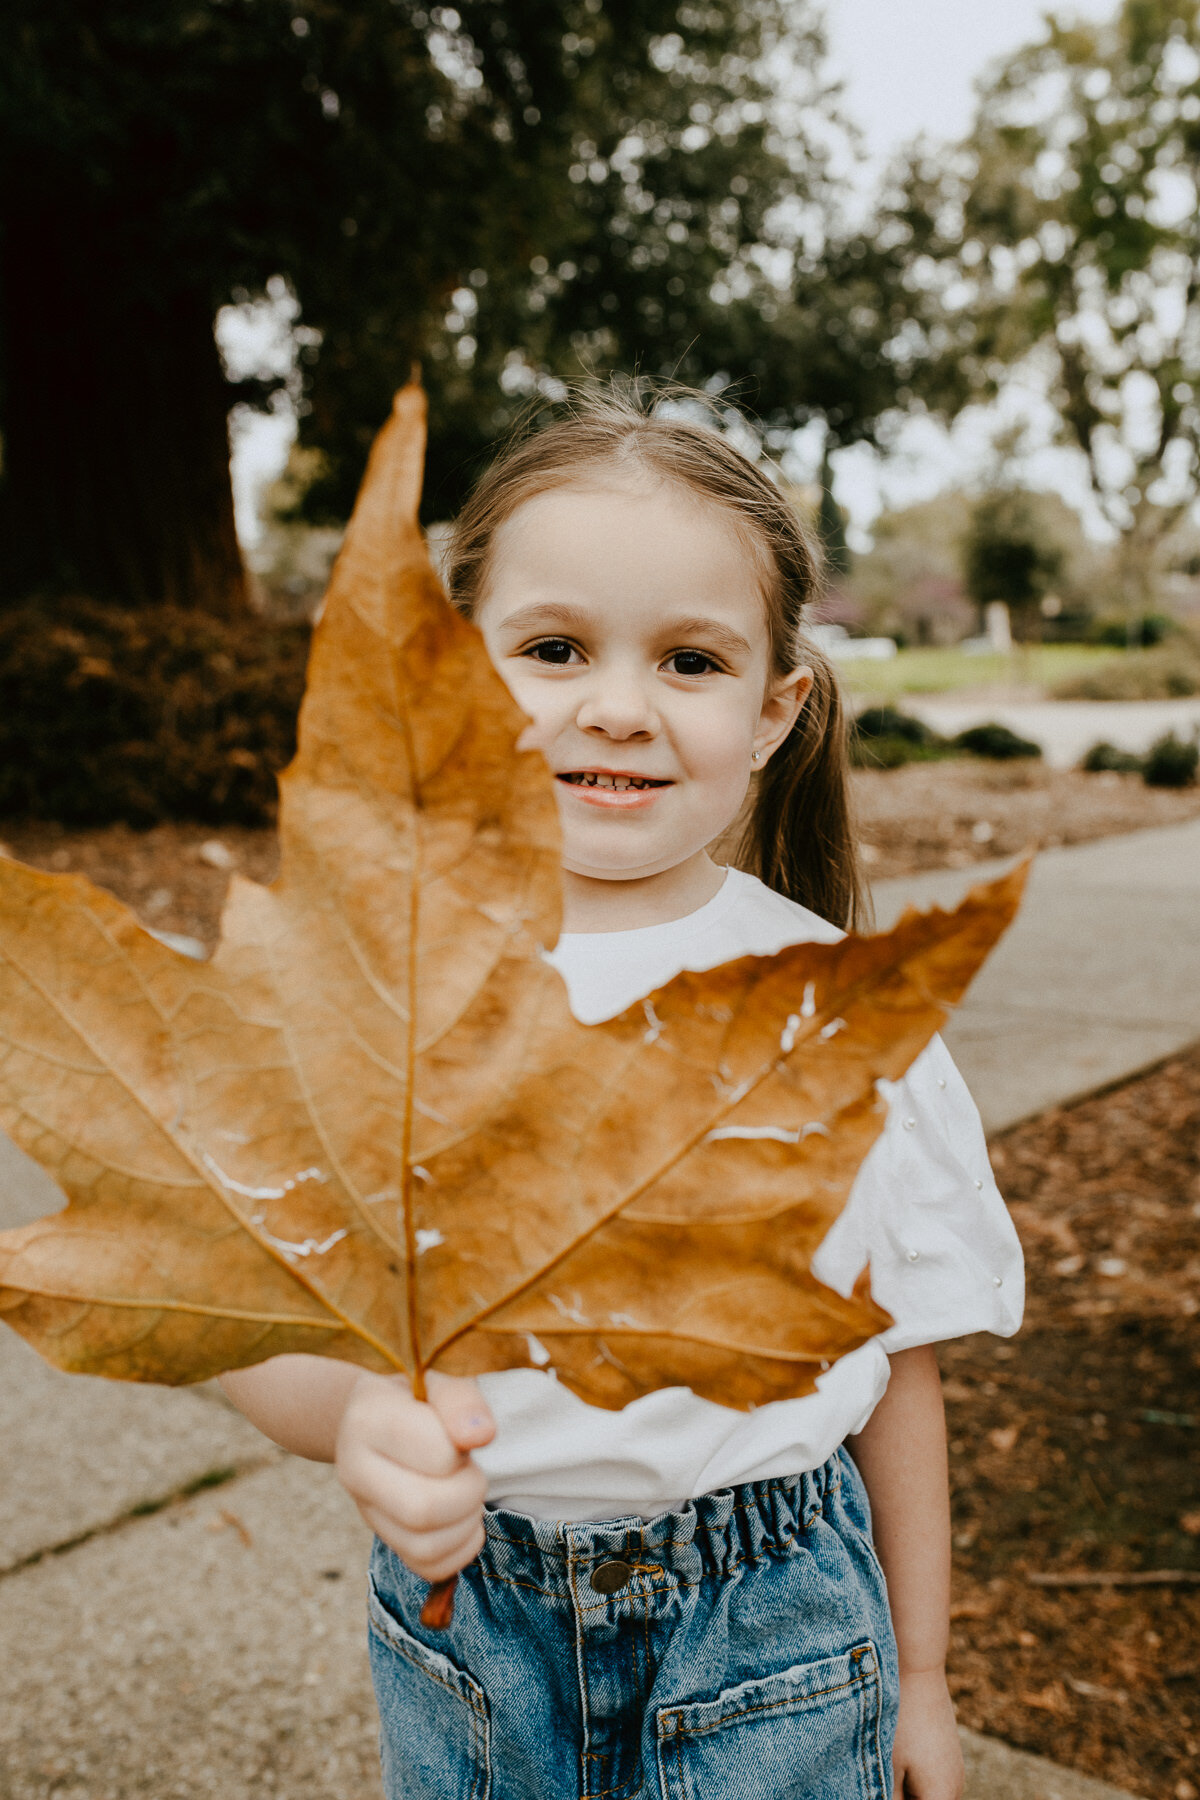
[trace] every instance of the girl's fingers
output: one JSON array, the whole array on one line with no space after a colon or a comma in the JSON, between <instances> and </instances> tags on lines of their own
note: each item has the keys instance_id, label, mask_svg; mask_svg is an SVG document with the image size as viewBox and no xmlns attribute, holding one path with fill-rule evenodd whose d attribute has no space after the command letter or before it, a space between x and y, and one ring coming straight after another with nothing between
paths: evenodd
<instances>
[{"instance_id":1,"label":"girl's fingers","mask_svg":"<svg viewBox=\"0 0 1200 1800\"><path fill-rule=\"evenodd\" d=\"M481 1521L435 1533L412 1534L397 1527L395 1521L369 1507L360 1505L360 1513L370 1528L421 1578L430 1582L444 1580L457 1573L477 1556L484 1544L484 1531Z\"/></svg>"},{"instance_id":2,"label":"girl's fingers","mask_svg":"<svg viewBox=\"0 0 1200 1800\"><path fill-rule=\"evenodd\" d=\"M486 1493L486 1479L474 1463L464 1463L452 1476L428 1476L400 1467L381 1455L369 1454L341 1471L343 1483L359 1504L369 1504L404 1530L419 1533L433 1532L479 1518Z\"/></svg>"},{"instance_id":3,"label":"girl's fingers","mask_svg":"<svg viewBox=\"0 0 1200 1800\"><path fill-rule=\"evenodd\" d=\"M490 1443L495 1433L494 1420L477 1384L474 1380L448 1377L432 1372L428 1378L428 1402L439 1418L451 1443L460 1451L470 1451Z\"/></svg>"},{"instance_id":4,"label":"girl's fingers","mask_svg":"<svg viewBox=\"0 0 1200 1800\"><path fill-rule=\"evenodd\" d=\"M434 1405L415 1400L404 1377L370 1377L359 1385L347 1406L339 1435L339 1463L343 1447L368 1449L398 1465L431 1476L449 1476L464 1466L464 1455L452 1441Z\"/></svg>"}]
</instances>

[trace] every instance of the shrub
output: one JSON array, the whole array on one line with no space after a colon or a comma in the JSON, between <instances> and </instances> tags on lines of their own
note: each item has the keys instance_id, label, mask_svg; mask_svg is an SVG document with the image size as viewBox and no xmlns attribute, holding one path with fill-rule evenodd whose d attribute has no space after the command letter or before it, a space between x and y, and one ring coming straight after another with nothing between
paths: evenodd
<instances>
[{"instance_id":1,"label":"shrub","mask_svg":"<svg viewBox=\"0 0 1200 1800\"><path fill-rule=\"evenodd\" d=\"M849 759L854 766L870 768L894 768L910 762L934 760L953 753L948 743L921 720L887 705L865 708L853 722L849 736Z\"/></svg>"},{"instance_id":2,"label":"shrub","mask_svg":"<svg viewBox=\"0 0 1200 1800\"><path fill-rule=\"evenodd\" d=\"M131 611L76 598L40 606L34 602L0 611L0 816L49 819L73 826L126 822L140 827L173 818L216 824L263 824L275 817L276 775L294 752L296 715L303 689L309 632L307 626L273 626L252 617L232 622L171 608Z\"/></svg>"},{"instance_id":3,"label":"shrub","mask_svg":"<svg viewBox=\"0 0 1200 1800\"><path fill-rule=\"evenodd\" d=\"M1144 762L1142 758L1132 753L1121 750L1110 743L1102 741L1093 745L1083 757L1080 766L1083 771L1093 773L1104 772L1139 773L1143 771Z\"/></svg>"},{"instance_id":4,"label":"shrub","mask_svg":"<svg viewBox=\"0 0 1200 1800\"><path fill-rule=\"evenodd\" d=\"M1125 649L1131 647L1149 648L1158 645L1178 627L1170 616L1159 613L1147 613L1131 621L1113 614L1096 621L1089 634L1091 641L1099 645Z\"/></svg>"},{"instance_id":5,"label":"shrub","mask_svg":"<svg viewBox=\"0 0 1200 1800\"><path fill-rule=\"evenodd\" d=\"M1148 786L1177 788L1192 785L1196 780L1200 751L1195 743L1180 741L1173 732L1156 741L1146 756L1143 768L1143 778Z\"/></svg>"},{"instance_id":6,"label":"shrub","mask_svg":"<svg viewBox=\"0 0 1200 1800\"><path fill-rule=\"evenodd\" d=\"M955 747L977 756L998 760L1041 757L1041 748L1037 744L1022 738L1006 726L997 722L987 722L960 732L952 741Z\"/></svg>"},{"instance_id":7,"label":"shrub","mask_svg":"<svg viewBox=\"0 0 1200 1800\"><path fill-rule=\"evenodd\" d=\"M854 720L854 730L861 738L899 738L917 745L927 744L935 739L936 734L920 719L887 705L867 707Z\"/></svg>"}]
</instances>

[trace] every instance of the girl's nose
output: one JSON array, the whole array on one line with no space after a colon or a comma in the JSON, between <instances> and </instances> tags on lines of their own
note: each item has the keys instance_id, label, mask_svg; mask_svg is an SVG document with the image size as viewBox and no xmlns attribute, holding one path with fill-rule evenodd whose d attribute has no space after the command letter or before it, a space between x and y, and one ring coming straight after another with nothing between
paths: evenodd
<instances>
[{"instance_id":1,"label":"girl's nose","mask_svg":"<svg viewBox=\"0 0 1200 1800\"><path fill-rule=\"evenodd\" d=\"M580 730L616 740L643 739L655 736L659 729L659 719L650 693L635 673L612 671L602 674L598 672L582 696L576 716L576 724Z\"/></svg>"}]
</instances>

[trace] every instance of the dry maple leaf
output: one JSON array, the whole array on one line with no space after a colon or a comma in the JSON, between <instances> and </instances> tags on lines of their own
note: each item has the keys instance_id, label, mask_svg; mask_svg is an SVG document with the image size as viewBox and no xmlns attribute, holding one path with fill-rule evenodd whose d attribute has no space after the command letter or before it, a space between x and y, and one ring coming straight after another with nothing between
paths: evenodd
<instances>
[{"instance_id":1,"label":"dry maple leaf","mask_svg":"<svg viewBox=\"0 0 1200 1800\"><path fill-rule=\"evenodd\" d=\"M0 1315L60 1368L131 1379L186 1383L288 1351L321 1352L380 1370L459 1373L547 1364L583 1399L609 1408L675 1382L740 1408L812 1389L817 1371L888 1324L863 1276L849 1298L820 1285L808 1268L885 1116L875 1081L900 1075L939 1025L1016 909L1022 871L972 893L954 914L907 915L888 935L792 948L678 978L610 1023L585 1028L570 1015L564 984L541 956L559 930L559 840L552 778L539 755L515 749L524 721L488 660L479 635L441 597L416 523L423 447L423 397L407 388L377 443L314 642L297 757L281 781L281 876L270 889L234 877L214 958L198 964L161 945L113 898L81 878L0 863L0 1120L68 1193L68 1210L0 1236Z\"/></svg>"}]
</instances>

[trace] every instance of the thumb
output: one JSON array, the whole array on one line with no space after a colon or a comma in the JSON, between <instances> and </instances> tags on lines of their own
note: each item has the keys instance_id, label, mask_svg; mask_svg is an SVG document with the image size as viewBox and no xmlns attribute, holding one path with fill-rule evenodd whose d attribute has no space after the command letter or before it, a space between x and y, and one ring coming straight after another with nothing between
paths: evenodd
<instances>
[{"instance_id":1,"label":"thumb","mask_svg":"<svg viewBox=\"0 0 1200 1800\"><path fill-rule=\"evenodd\" d=\"M474 1380L448 1377L431 1371L427 1378L428 1402L436 1413L452 1444L460 1451L466 1452L489 1444L495 1435L495 1422L479 1388Z\"/></svg>"}]
</instances>

